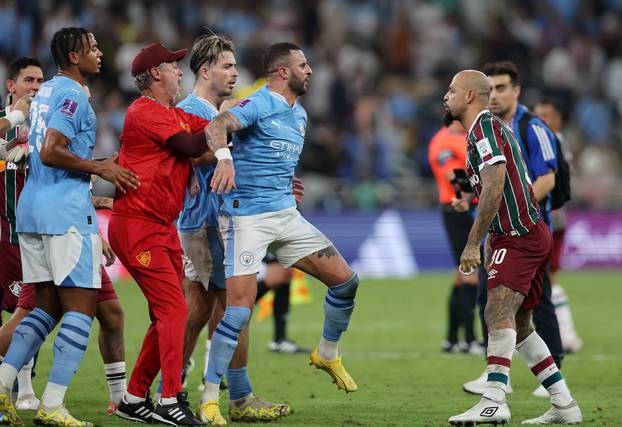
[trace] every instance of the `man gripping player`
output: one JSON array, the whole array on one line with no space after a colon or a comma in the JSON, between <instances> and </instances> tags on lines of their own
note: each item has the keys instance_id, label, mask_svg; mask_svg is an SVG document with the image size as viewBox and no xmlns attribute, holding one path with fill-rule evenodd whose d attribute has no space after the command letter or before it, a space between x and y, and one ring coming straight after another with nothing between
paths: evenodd
<instances>
[{"instance_id":1,"label":"man gripping player","mask_svg":"<svg viewBox=\"0 0 622 427\"><path fill-rule=\"evenodd\" d=\"M306 93L312 71L301 49L293 43L279 43L269 47L264 57L264 69L269 83L227 111L220 114L206 127L207 141L218 161L211 183L212 191L224 194L221 208L220 229L225 247L225 263L227 306L223 318L215 329L210 354L202 408L213 419L219 417L218 392L220 382L228 367L238 342L239 335L248 323L257 292L256 278L261 262L269 249L285 267L293 266L316 277L329 287L325 302L325 318L323 334L318 348L311 355L311 364L329 373L337 387L348 392L357 391L357 385L342 365L338 350L338 343L343 332L347 329L354 306L354 299L359 282L357 276L327 238L303 218L297 210L292 190L293 174L304 144L307 116L297 99ZM227 132L235 132L233 139L233 158L227 146Z\"/></svg>"},{"instance_id":2,"label":"man gripping player","mask_svg":"<svg viewBox=\"0 0 622 427\"><path fill-rule=\"evenodd\" d=\"M533 373L549 392L552 407L540 417L523 421L527 424L576 423L582 420L580 409L555 363L547 346L531 326L532 311L539 301L542 291L542 279L551 254L552 240L550 233L541 217L521 151L512 131L489 111L490 82L482 72L467 69L455 75L444 98L447 111L468 130L467 171L470 182L479 198L478 209L467 243L460 260L460 267L463 272L474 272L480 265L480 245L488 229L492 253L489 261L485 318L489 331L487 354L487 384L480 402L464 413L448 418L451 425L471 425L477 423L507 423L512 417L505 399L512 357L515 348L526 360Z\"/></svg>"}]
</instances>

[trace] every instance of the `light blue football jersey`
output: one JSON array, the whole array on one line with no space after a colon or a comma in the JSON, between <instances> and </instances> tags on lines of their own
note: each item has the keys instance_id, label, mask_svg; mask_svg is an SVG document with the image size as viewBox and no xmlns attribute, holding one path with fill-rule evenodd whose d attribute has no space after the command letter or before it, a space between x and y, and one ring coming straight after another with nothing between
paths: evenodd
<instances>
[{"instance_id":1,"label":"light blue football jersey","mask_svg":"<svg viewBox=\"0 0 622 427\"><path fill-rule=\"evenodd\" d=\"M82 234L98 234L97 216L91 199L89 174L46 166L41 162L40 153L46 131L55 128L69 139L68 149L77 156L83 159L91 159L96 139L96 116L90 104L88 96L79 83L67 77L57 76L41 86L31 105L29 142L31 153L28 159L29 175L18 202L17 213L17 232L62 235L73 225Z\"/></svg>"},{"instance_id":2,"label":"light blue football jersey","mask_svg":"<svg viewBox=\"0 0 622 427\"><path fill-rule=\"evenodd\" d=\"M233 134L233 160L236 173L235 180L237 188L223 196L222 212L230 216L245 216L278 211L296 206L292 191L292 179L303 148L307 119L306 111L297 101L290 107L284 97L264 86L249 97L241 101L228 111L239 119L244 129Z\"/></svg>"},{"instance_id":3,"label":"light blue football jersey","mask_svg":"<svg viewBox=\"0 0 622 427\"><path fill-rule=\"evenodd\" d=\"M216 164L194 167L194 172L200 186L200 192L192 198L187 189L186 192L183 207L177 224L179 231L198 231L205 222L209 225L214 226L218 225L219 206L220 202L217 194L211 192L210 187L210 183ZM213 119L218 113L216 107L206 100L191 93L176 106L187 112L203 118L209 120Z\"/></svg>"}]
</instances>

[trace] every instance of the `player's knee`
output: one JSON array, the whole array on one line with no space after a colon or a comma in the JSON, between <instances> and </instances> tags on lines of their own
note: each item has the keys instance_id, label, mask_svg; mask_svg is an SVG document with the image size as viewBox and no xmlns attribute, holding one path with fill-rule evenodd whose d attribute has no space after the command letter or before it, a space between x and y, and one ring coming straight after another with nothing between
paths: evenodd
<instances>
[{"instance_id":1,"label":"player's knee","mask_svg":"<svg viewBox=\"0 0 622 427\"><path fill-rule=\"evenodd\" d=\"M98 304L96 315L101 328L110 331L121 329L123 329L124 321L124 313L118 300L109 300Z\"/></svg>"},{"instance_id":2,"label":"player's knee","mask_svg":"<svg viewBox=\"0 0 622 427\"><path fill-rule=\"evenodd\" d=\"M236 306L228 306L225 310L224 316L221 321L225 323L238 331L238 335L242 331L247 324L250 318L251 313L250 309L246 307Z\"/></svg>"},{"instance_id":3,"label":"player's knee","mask_svg":"<svg viewBox=\"0 0 622 427\"><path fill-rule=\"evenodd\" d=\"M346 299L352 299L355 297L359 284L359 279L357 274L353 273L351 277L347 281L342 284L330 287L329 290L332 295L339 298Z\"/></svg>"}]
</instances>

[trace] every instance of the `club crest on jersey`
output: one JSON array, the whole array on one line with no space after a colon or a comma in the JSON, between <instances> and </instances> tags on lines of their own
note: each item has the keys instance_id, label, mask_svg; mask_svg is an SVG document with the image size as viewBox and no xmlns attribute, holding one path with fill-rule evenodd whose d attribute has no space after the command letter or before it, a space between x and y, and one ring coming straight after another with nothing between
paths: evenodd
<instances>
[{"instance_id":1,"label":"club crest on jersey","mask_svg":"<svg viewBox=\"0 0 622 427\"><path fill-rule=\"evenodd\" d=\"M22 288L23 282L21 281L14 281L10 286L9 284L9 288L11 292L14 296L19 297Z\"/></svg>"},{"instance_id":2,"label":"club crest on jersey","mask_svg":"<svg viewBox=\"0 0 622 427\"><path fill-rule=\"evenodd\" d=\"M476 142L476 146L479 154L483 162L484 161L485 162L489 160L493 157L492 150L492 148L488 139L489 138L484 138Z\"/></svg>"},{"instance_id":3,"label":"club crest on jersey","mask_svg":"<svg viewBox=\"0 0 622 427\"><path fill-rule=\"evenodd\" d=\"M191 130L190 126L186 123L182 122L180 122L180 127L184 130L189 133L192 133Z\"/></svg>"},{"instance_id":4,"label":"club crest on jersey","mask_svg":"<svg viewBox=\"0 0 622 427\"><path fill-rule=\"evenodd\" d=\"M78 103L77 102L70 99L65 99L62 104L60 111L62 113L69 117L73 117L74 116L76 112L78 107Z\"/></svg>"},{"instance_id":5,"label":"club crest on jersey","mask_svg":"<svg viewBox=\"0 0 622 427\"><path fill-rule=\"evenodd\" d=\"M298 121L299 127L300 132L304 138L305 134L305 124L303 120Z\"/></svg>"},{"instance_id":6,"label":"club crest on jersey","mask_svg":"<svg viewBox=\"0 0 622 427\"><path fill-rule=\"evenodd\" d=\"M142 265L146 267L150 266L151 256L150 251L141 251L136 257L137 261Z\"/></svg>"}]
</instances>

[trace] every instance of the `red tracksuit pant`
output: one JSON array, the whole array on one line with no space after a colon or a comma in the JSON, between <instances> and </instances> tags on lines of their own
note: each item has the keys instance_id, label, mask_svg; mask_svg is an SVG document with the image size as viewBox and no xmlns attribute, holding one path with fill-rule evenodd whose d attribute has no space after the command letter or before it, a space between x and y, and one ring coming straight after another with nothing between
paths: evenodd
<instances>
[{"instance_id":1,"label":"red tracksuit pant","mask_svg":"<svg viewBox=\"0 0 622 427\"><path fill-rule=\"evenodd\" d=\"M146 334L128 386L128 392L137 397L145 397L158 372L162 370L162 397L175 397L177 393L182 391L181 378L184 338L187 316L187 308L182 288L182 252L176 228L172 225L165 225L138 218L112 214L109 225L108 236L112 249L139 286L147 300L151 323Z\"/></svg>"}]
</instances>

